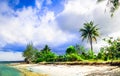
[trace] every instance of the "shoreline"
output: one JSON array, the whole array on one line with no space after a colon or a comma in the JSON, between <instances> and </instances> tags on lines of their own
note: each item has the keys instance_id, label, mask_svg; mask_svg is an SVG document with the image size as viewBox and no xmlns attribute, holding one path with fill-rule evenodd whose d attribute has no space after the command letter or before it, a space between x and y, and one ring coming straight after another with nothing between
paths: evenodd
<instances>
[{"instance_id":1,"label":"shoreline","mask_svg":"<svg viewBox=\"0 0 120 76\"><path fill-rule=\"evenodd\" d=\"M42 74L33 72L26 69L19 69L21 73L22 71L23 75L24 76L49 76L46 74Z\"/></svg>"},{"instance_id":2,"label":"shoreline","mask_svg":"<svg viewBox=\"0 0 120 76\"><path fill-rule=\"evenodd\" d=\"M22 71L25 73L30 74L25 76L68 76L66 75L73 76L86 76L103 75L103 76L106 75L110 74L116 76L119 72L120 75L120 67L116 66L104 65L64 65L48 64L44 65L46 64L15 64L17 65L13 64L13 68L14 66L19 69L22 68ZM116 75L114 75L115 73ZM35 75L32 75L33 74Z\"/></svg>"},{"instance_id":3,"label":"shoreline","mask_svg":"<svg viewBox=\"0 0 120 76\"><path fill-rule=\"evenodd\" d=\"M43 74L35 72L31 71L33 70L28 70L28 65L26 64L16 63L18 64L14 63L12 63L8 65L18 70L22 73L22 76L49 76L47 74ZM33 64L29 64L32 66L33 66Z\"/></svg>"}]
</instances>

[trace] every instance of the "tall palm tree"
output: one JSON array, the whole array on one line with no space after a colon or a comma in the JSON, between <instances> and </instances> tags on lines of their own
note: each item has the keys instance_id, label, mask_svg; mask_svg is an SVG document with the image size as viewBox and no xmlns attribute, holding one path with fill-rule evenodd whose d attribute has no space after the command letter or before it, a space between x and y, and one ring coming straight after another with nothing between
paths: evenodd
<instances>
[{"instance_id":1,"label":"tall palm tree","mask_svg":"<svg viewBox=\"0 0 120 76\"><path fill-rule=\"evenodd\" d=\"M80 31L82 34L81 33L82 41L85 39L87 39L90 43L91 49L93 52L93 45L92 44L93 40L97 42L96 36L97 37L99 37L99 30L98 32L99 28L98 29L97 25L94 25L93 21L88 22L90 23L84 23L84 27L80 29Z\"/></svg>"}]
</instances>

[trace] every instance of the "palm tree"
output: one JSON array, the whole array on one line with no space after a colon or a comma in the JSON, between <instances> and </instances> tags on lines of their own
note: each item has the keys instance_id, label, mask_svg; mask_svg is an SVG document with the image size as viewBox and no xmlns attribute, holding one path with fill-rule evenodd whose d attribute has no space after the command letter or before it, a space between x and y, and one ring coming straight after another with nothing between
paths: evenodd
<instances>
[{"instance_id":1,"label":"palm tree","mask_svg":"<svg viewBox=\"0 0 120 76\"><path fill-rule=\"evenodd\" d=\"M50 47L48 45L44 45L46 46L40 51L47 53L51 51Z\"/></svg>"},{"instance_id":2,"label":"palm tree","mask_svg":"<svg viewBox=\"0 0 120 76\"><path fill-rule=\"evenodd\" d=\"M85 38L86 39L90 42L91 48L92 52L93 51L93 47L92 44L93 40L97 42L96 36L97 38L99 35L98 29L99 31L99 29L96 24L95 26L94 24L91 20L89 23L84 23L84 27L80 29L80 32L82 32L81 36L82 38L82 42Z\"/></svg>"}]
</instances>

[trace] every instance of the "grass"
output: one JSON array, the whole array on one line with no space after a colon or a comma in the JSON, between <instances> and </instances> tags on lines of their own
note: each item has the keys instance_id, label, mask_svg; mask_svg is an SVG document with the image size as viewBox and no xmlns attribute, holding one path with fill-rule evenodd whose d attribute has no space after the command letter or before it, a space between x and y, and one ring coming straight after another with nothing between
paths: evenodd
<instances>
[{"instance_id":1,"label":"grass","mask_svg":"<svg viewBox=\"0 0 120 76\"><path fill-rule=\"evenodd\" d=\"M63 65L111 65L111 60L106 61L102 60L84 60L82 61L74 61L70 62L72 61L60 62L41 62L38 64L44 64L42 65L50 64ZM112 64L116 64L120 63L120 60L114 60L113 59Z\"/></svg>"}]
</instances>

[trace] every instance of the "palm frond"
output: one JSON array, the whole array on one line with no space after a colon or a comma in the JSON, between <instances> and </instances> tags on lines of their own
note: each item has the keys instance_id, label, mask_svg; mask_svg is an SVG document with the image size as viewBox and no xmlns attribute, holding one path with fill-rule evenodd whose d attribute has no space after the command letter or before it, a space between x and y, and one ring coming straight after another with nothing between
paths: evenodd
<instances>
[{"instance_id":1,"label":"palm frond","mask_svg":"<svg viewBox=\"0 0 120 76\"><path fill-rule=\"evenodd\" d=\"M81 32L82 41L85 39L90 40L90 35L91 37L94 41L97 41L96 37L99 37L99 31L98 33L99 28L97 26L99 25L94 25L94 23L95 22L91 21L88 23L84 23L83 29L82 27L79 31L80 32Z\"/></svg>"}]
</instances>

